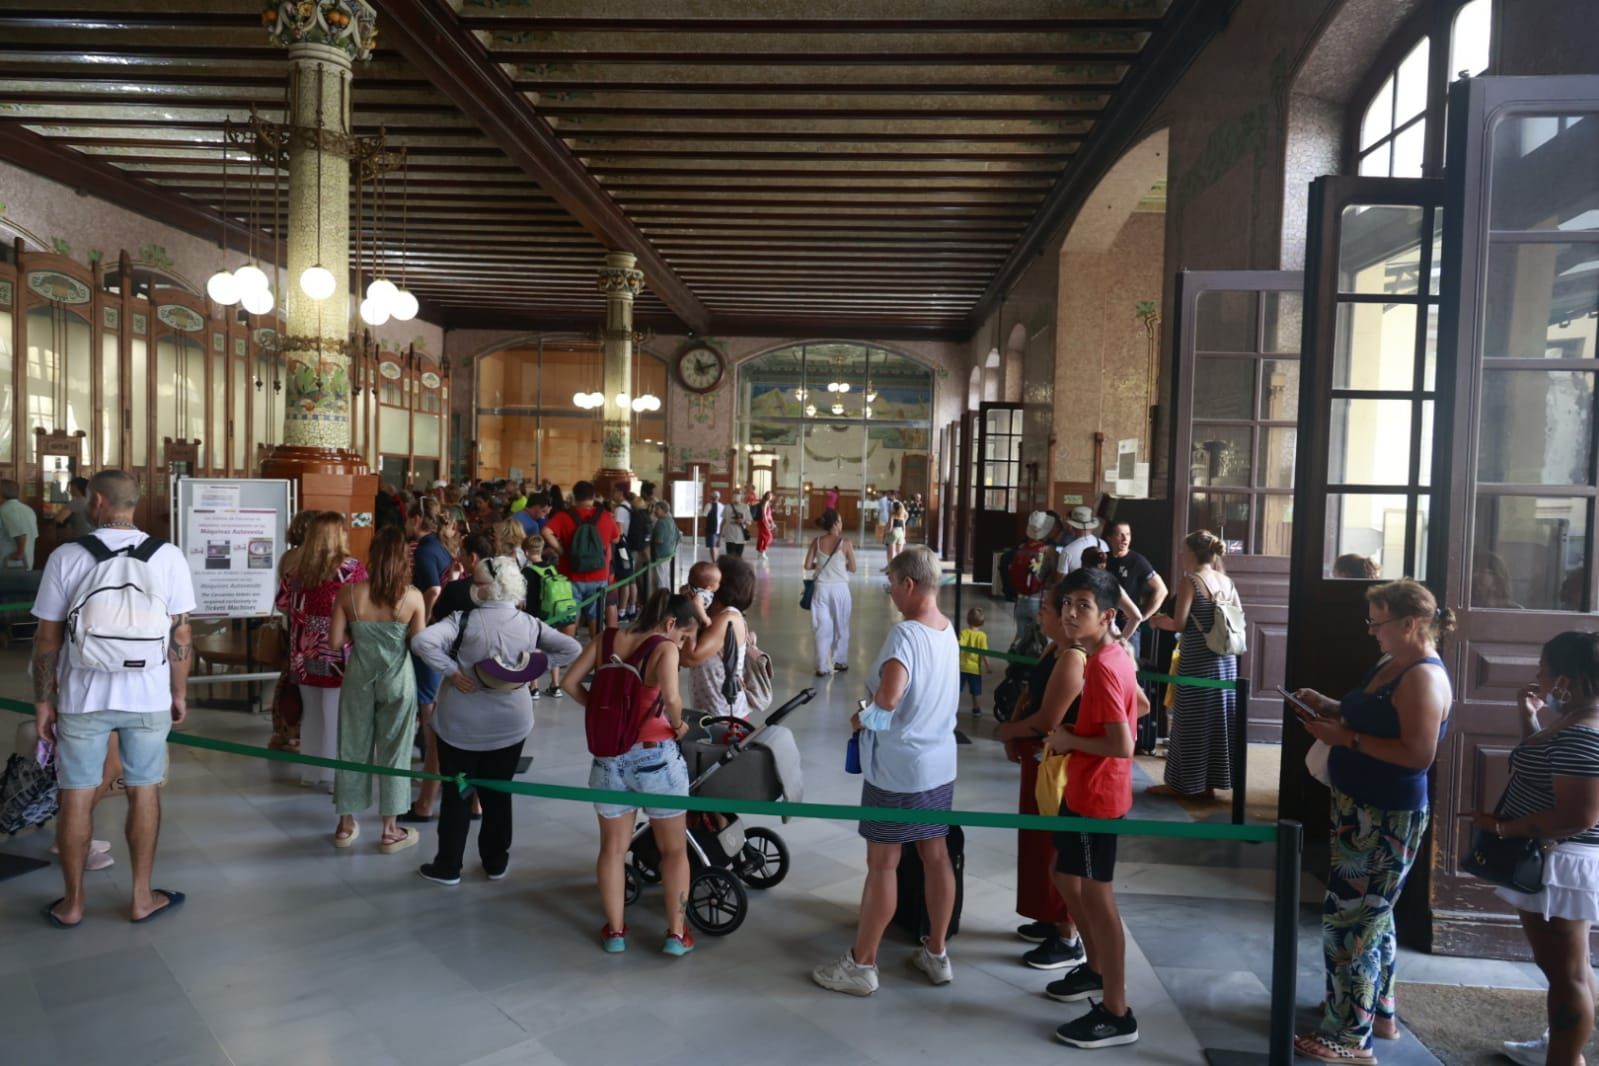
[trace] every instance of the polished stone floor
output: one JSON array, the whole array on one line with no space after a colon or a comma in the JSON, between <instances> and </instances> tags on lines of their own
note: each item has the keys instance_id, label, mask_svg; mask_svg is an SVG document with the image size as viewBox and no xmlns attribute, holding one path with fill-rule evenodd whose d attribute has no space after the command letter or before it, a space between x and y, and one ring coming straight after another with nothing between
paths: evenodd
<instances>
[{"instance_id":1,"label":"polished stone floor","mask_svg":"<svg viewBox=\"0 0 1599 1066\"><path fill-rule=\"evenodd\" d=\"M601 919L592 885L596 824L588 806L518 797L511 876L491 884L470 864L460 887L442 888L415 876L434 843L391 857L375 852L375 818L357 847L337 852L327 843L334 821L329 798L299 788L284 765L174 746L155 884L188 892L185 911L137 930L125 920L127 871L117 798L100 808L96 835L113 838L117 866L90 876L89 918L70 933L47 927L38 912L61 892L53 867L0 883L0 1062L139 1065L144 1064L447 1064L766 1063L1054 1062L1080 1056L1113 1062L1199 1064L1205 1047L1263 1051L1268 1017L1271 857L1269 847L1128 838L1122 845L1118 890L1128 931L1130 998L1142 1027L1140 1044L1098 1053L1075 1052L1052 1041L1052 1028L1081 1011L1040 995L1049 977L1019 965L1012 833L970 830L963 929L952 942L955 983L935 989L906 967L908 940L885 948L881 992L865 1001L817 990L807 972L848 947L865 861L853 823L798 821L776 826L793 850L793 869L782 886L754 893L744 928L680 961L657 955L661 895L654 889L630 913L635 936L626 956L604 956L595 940ZM753 625L776 664L778 698L818 682L820 697L789 720L804 753L808 800L854 803L859 783L841 770L848 714L894 613L875 574L856 580L852 672L819 682L812 677L808 616L797 609L799 550L779 547L763 567ZM530 746L532 780L585 784L588 764L578 713L569 701L541 701ZM968 724L976 743L961 749L958 806L1014 810L1016 779L987 723ZM1537 984L1530 967L1405 956L1402 974L1432 982ZM268 723L237 711L199 709L190 730L260 744ZM1321 994L1315 905L1301 908L1299 1002L1307 1009ZM22 651L0 652L0 695L26 698ZM1409 1036L1380 1050L1387 1064L1436 1062ZM49 834L36 831L0 844L0 850L47 858ZM1135 817L1187 819L1179 808L1139 797ZM1007 610L991 610L991 643L1003 648L1011 636ZM0 731L0 756L11 750L9 722ZM882 554L863 552L875 571Z\"/></svg>"}]
</instances>

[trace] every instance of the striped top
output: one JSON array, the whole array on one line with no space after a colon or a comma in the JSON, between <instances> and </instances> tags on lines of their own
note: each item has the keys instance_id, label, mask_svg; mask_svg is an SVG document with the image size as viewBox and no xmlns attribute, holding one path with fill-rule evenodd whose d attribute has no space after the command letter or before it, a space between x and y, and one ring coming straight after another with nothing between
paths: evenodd
<instances>
[{"instance_id":1,"label":"striped top","mask_svg":"<svg viewBox=\"0 0 1599 1066\"><path fill-rule=\"evenodd\" d=\"M1554 732L1545 740L1529 740L1514 748L1509 759L1510 779L1495 814L1505 821L1554 809L1555 804L1553 776L1599 778L1599 729L1588 726L1572 725ZM1573 843L1599 845L1599 824L1566 840Z\"/></svg>"}]
</instances>

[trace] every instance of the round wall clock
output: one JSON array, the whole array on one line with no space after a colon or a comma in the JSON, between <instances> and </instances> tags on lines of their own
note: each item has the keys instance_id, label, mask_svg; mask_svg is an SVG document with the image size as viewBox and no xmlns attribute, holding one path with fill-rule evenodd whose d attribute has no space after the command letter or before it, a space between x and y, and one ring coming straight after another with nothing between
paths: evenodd
<instances>
[{"instance_id":1,"label":"round wall clock","mask_svg":"<svg viewBox=\"0 0 1599 1066\"><path fill-rule=\"evenodd\" d=\"M707 393L713 391L720 383L725 372L725 360L721 352L708 343L696 343L685 348L676 356L676 373L684 388L697 393Z\"/></svg>"}]
</instances>

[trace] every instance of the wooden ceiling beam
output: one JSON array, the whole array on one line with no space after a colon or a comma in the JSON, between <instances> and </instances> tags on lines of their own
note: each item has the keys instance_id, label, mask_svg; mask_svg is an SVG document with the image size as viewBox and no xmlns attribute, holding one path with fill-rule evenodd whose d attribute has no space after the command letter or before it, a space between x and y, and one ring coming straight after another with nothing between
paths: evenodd
<instances>
[{"instance_id":1,"label":"wooden ceiling beam","mask_svg":"<svg viewBox=\"0 0 1599 1066\"><path fill-rule=\"evenodd\" d=\"M723 141L745 141L896 144L901 143L1040 144L1073 143L1085 140L1086 134L1061 132L999 133L942 133L824 130L785 131L739 130L723 128L712 130L590 128L586 127L563 127L559 132L562 137L570 139L606 139L684 140L708 143Z\"/></svg>"},{"instance_id":2,"label":"wooden ceiling beam","mask_svg":"<svg viewBox=\"0 0 1599 1066\"><path fill-rule=\"evenodd\" d=\"M925 120L1093 121L1101 115L1102 108L1065 109L1054 107L996 109L968 108L913 109L822 106L784 108L700 108L681 106L657 107L626 104L577 104L540 102L537 106L541 114L561 119L579 119L593 117L632 116L655 118L726 119L830 119L872 121Z\"/></svg>"},{"instance_id":3,"label":"wooden ceiling beam","mask_svg":"<svg viewBox=\"0 0 1599 1066\"><path fill-rule=\"evenodd\" d=\"M98 11L57 8L21 9L0 13L0 27L70 30L74 32L95 31L128 31L216 29L260 29L261 16L255 11L233 11L204 8L190 11L138 12L115 10Z\"/></svg>"},{"instance_id":4,"label":"wooden ceiling beam","mask_svg":"<svg viewBox=\"0 0 1599 1066\"><path fill-rule=\"evenodd\" d=\"M743 96L775 95L840 96L873 95L902 95L920 98L943 95L1015 96L1047 98L1076 93L1112 94L1116 91L1120 79L1096 82L1078 81L1017 84L999 81L943 83L930 79L918 82L820 82L801 80L793 82L621 81L583 80L546 77L541 79L517 78L512 83L518 91L544 93L645 93L657 96L670 96L674 94L729 94Z\"/></svg>"},{"instance_id":5,"label":"wooden ceiling beam","mask_svg":"<svg viewBox=\"0 0 1599 1066\"><path fill-rule=\"evenodd\" d=\"M616 65L654 64L689 68L707 66L733 66L757 71L776 67L799 66L905 66L909 67L970 66L1043 67L1055 69L1063 65L1086 65L1125 66L1138 56L1138 49L1106 49L1078 51L993 51L901 52L877 50L810 52L791 51L731 52L644 50L556 50L495 47L491 42L488 51L493 62L527 66Z\"/></svg>"},{"instance_id":6,"label":"wooden ceiling beam","mask_svg":"<svg viewBox=\"0 0 1599 1066\"><path fill-rule=\"evenodd\" d=\"M852 171L837 169L803 171L797 168L673 167L595 164L588 168L591 174L624 177L632 175L655 179L663 177L721 178L733 180L756 179L767 177L793 179L802 175L816 178L855 182L876 180L895 183L895 188L906 187L921 178L952 179L968 179L983 183L1024 182L1039 185L1054 177L1057 168L1007 171L1003 172L978 170ZM632 185L618 185L618 192ZM801 152L801 158L815 158Z\"/></svg>"},{"instance_id":7,"label":"wooden ceiling beam","mask_svg":"<svg viewBox=\"0 0 1599 1066\"><path fill-rule=\"evenodd\" d=\"M685 324L702 332L710 317L706 308L602 186L573 155L472 34L463 28L444 0L385 0L383 7L385 38L462 110L514 162L521 166L602 244L634 253L649 285Z\"/></svg>"},{"instance_id":8,"label":"wooden ceiling beam","mask_svg":"<svg viewBox=\"0 0 1599 1066\"><path fill-rule=\"evenodd\" d=\"M616 148L605 146L572 147L573 154L581 158L631 159L662 159L784 161L882 161L897 162L1052 163L1057 164L1069 162L1074 154L1070 152L920 152L864 151L859 152L743 149L663 148ZM440 149L441 154L454 149ZM464 154L472 150L458 149Z\"/></svg>"},{"instance_id":9,"label":"wooden ceiling beam","mask_svg":"<svg viewBox=\"0 0 1599 1066\"><path fill-rule=\"evenodd\" d=\"M807 19L697 17L650 18L468 15L460 20L467 29L512 32L591 33L620 34L643 33L688 34L707 33L737 35L792 34L993 34L1029 35L1094 31L1145 31L1159 23L1159 16L1067 16L1051 18L829 18Z\"/></svg>"},{"instance_id":10,"label":"wooden ceiling beam","mask_svg":"<svg viewBox=\"0 0 1599 1066\"><path fill-rule=\"evenodd\" d=\"M1037 256L1043 253L1057 231L1083 207L1100 180L1133 144L1179 78L1215 35L1224 30L1239 0L1175 0L1128 74L1087 143L1061 176L1031 226L1014 247L981 300L974 307L965 324L970 334L977 331Z\"/></svg>"}]
</instances>

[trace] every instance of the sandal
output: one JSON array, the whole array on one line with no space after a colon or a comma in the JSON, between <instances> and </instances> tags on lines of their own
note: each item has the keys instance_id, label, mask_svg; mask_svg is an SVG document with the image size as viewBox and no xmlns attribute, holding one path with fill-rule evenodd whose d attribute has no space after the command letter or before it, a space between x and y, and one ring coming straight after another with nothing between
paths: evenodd
<instances>
[{"instance_id":1,"label":"sandal","mask_svg":"<svg viewBox=\"0 0 1599 1066\"><path fill-rule=\"evenodd\" d=\"M332 839L333 847L340 849L346 849L351 847L360 835L360 822L352 822L352 827L348 835L341 835L337 829Z\"/></svg>"},{"instance_id":2,"label":"sandal","mask_svg":"<svg viewBox=\"0 0 1599 1066\"><path fill-rule=\"evenodd\" d=\"M1351 1048L1320 1033L1295 1035L1294 1046L1296 1054L1323 1062L1332 1063L1359 1063L1368 1066L1377 1066L1378 1059L1368 1051Z\"/></svg>"},{"instance_id":3,"label":"sandal","mask_svg":"<svg viewBox=\"0 0 1599 1066\"><path fill-rule=\"evenodd\" d=\"M416 845L420 839L420 833L412 828L406 827L401 831L402 835L396 840L385 839L380 845L379 850L381 854L393 854Z\"/></svg>"}]
</instances>

